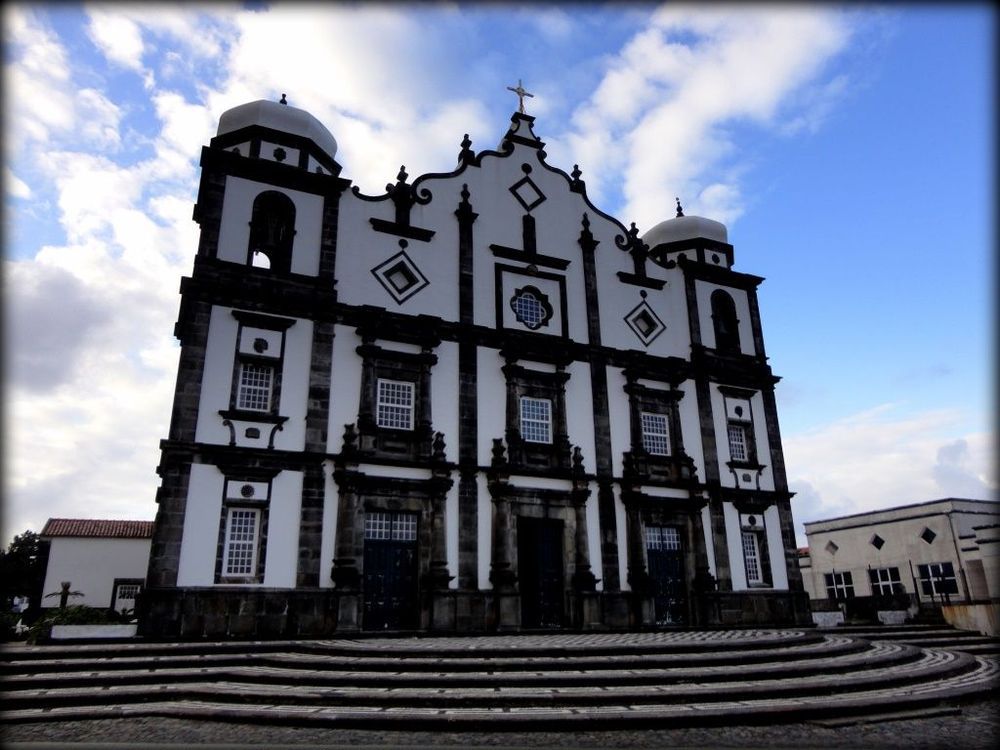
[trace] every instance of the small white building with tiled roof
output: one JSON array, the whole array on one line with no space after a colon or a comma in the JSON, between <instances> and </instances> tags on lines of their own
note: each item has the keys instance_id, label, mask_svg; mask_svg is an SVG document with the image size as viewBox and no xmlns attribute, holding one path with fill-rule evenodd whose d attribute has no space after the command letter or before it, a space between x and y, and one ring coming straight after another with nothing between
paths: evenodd
<instances>
[{"instance_id":1,"label":"small white building with tiled roof","mask_svg":"<svg viewBox=\"0 0 1000 750\"><path fill-rule=\"evenodd\" d=\"M40 535L41 540L48 543L49 549L41 607L46 608L60 607L61 593L66 583L70 592L79 592L68 597L69 604L103 608L113 608L120 611L135 609L135 597L144 584L148 565L153 528L153 521L78 519L53 518L48 520Z\"/></svg>"}]
</instances>

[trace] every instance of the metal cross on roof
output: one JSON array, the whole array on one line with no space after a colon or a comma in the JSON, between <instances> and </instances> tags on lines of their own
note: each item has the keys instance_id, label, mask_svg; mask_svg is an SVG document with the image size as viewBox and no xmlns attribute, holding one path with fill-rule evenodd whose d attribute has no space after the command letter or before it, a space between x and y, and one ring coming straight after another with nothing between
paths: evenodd
<instances>
[{"instance_id":1,"label":"metal cross on roof","mask_svg":"<svg viewBox=\"0 0 1000 750\"><path fill-rule=\"evenodd\" d=\"M506 88L519 96L519 113L525 114L524 103L524 98L526 97L533 98L533 94L527 92L522 85L521 79L519 78L517 87L508 87Z\"/></svg>"}]
</instances>

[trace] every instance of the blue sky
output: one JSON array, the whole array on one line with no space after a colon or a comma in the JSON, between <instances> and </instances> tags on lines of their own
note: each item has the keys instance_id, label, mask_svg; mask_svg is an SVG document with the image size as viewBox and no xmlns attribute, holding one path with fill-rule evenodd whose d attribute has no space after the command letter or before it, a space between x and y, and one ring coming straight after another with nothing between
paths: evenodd
<instances>
[{"instance_id":1,"label":"blue sky","mask_svg":"<svg viewBox=\"0 0 1000 750\"><path fill-rule=\"evenodd\" d=\"M4 7L4 288L6 421L4 539L55 516L153 518L158 440L166 435L177 355L172 332L180 276L189 274L198 236L190 215L197 187L199 154L223 111L244 101L281 96L316 115L337 136L345 175L367 193L378 193L404 163L411 175L452 169L464 132L478 149L495 148L517 100L506 88L520 78L535 97L526 101L552 164L568 171L578 162L596 205L644 231L671 214L675 194L688 212L726 222L739 270L767 277L759 292L767 352L779 376L778 404L796 522L947 496L995 497L993 388L994 12L986 5L708 5L405 5L154 6L13 3Z\"/></svg>"}]
</instances>

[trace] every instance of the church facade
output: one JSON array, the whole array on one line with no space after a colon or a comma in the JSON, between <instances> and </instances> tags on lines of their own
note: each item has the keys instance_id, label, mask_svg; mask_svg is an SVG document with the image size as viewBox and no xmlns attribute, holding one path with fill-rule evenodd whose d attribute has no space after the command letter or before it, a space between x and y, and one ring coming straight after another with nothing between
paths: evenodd
<instances>
[{"instance_id":1,"label":"church facade","mask_svg":"<svg viewBox=\"0 0 1000 750\"><path fill-rule=\"evenodd\" d=\"M247 103L222 114L217 134L201 154L202 175L194 216L202 231L192 274L181 282L179 369L169 434L161 444L160 487L147 584L140 601L140 634L167 637L300 637L364 631L490 632L541 629L638 629L812 622L798 566L774 395L776 381L765 355L756 293L762 278L734 270L734 252L722 223L681 213L642 233L591 205L579 168L568 173L548 164L531 115L516 111L496 150L475 151L466 136L453 171L410 178L404 167L382 195L364 195L341 175L335 138L317 119L283 101Z\"/></svg>"}]
</instances>

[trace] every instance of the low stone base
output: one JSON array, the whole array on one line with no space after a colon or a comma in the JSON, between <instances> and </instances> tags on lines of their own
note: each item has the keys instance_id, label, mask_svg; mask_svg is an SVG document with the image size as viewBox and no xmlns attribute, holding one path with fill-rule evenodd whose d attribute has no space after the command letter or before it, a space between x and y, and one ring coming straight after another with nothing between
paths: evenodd
<instances>
[{"instance_id":1,"label":"low stone base","mask_svg":"<svg viewBox=\"0 0 1000 750\"><path fill-rule=\"evenodd\" d=\"M360 592L329 589L247 589L206 587L177 589L147 589L140 594L138 635L145 637L194 639L209 638L285 639L328 637L336 633L344 635L362 632ZM490 591L451 590L434 593L421 620L423 632L462 633L516 632L521 630L519 594L513 593L498 594ZM813 626L805 593L799 596L789 592L714 592L696 600L693 610L705 619L691 626ZM563 630L647 630L654 627L649 611L652 604L627 592L582 592L568 597Z\"/></svg>"}]
</instances>

